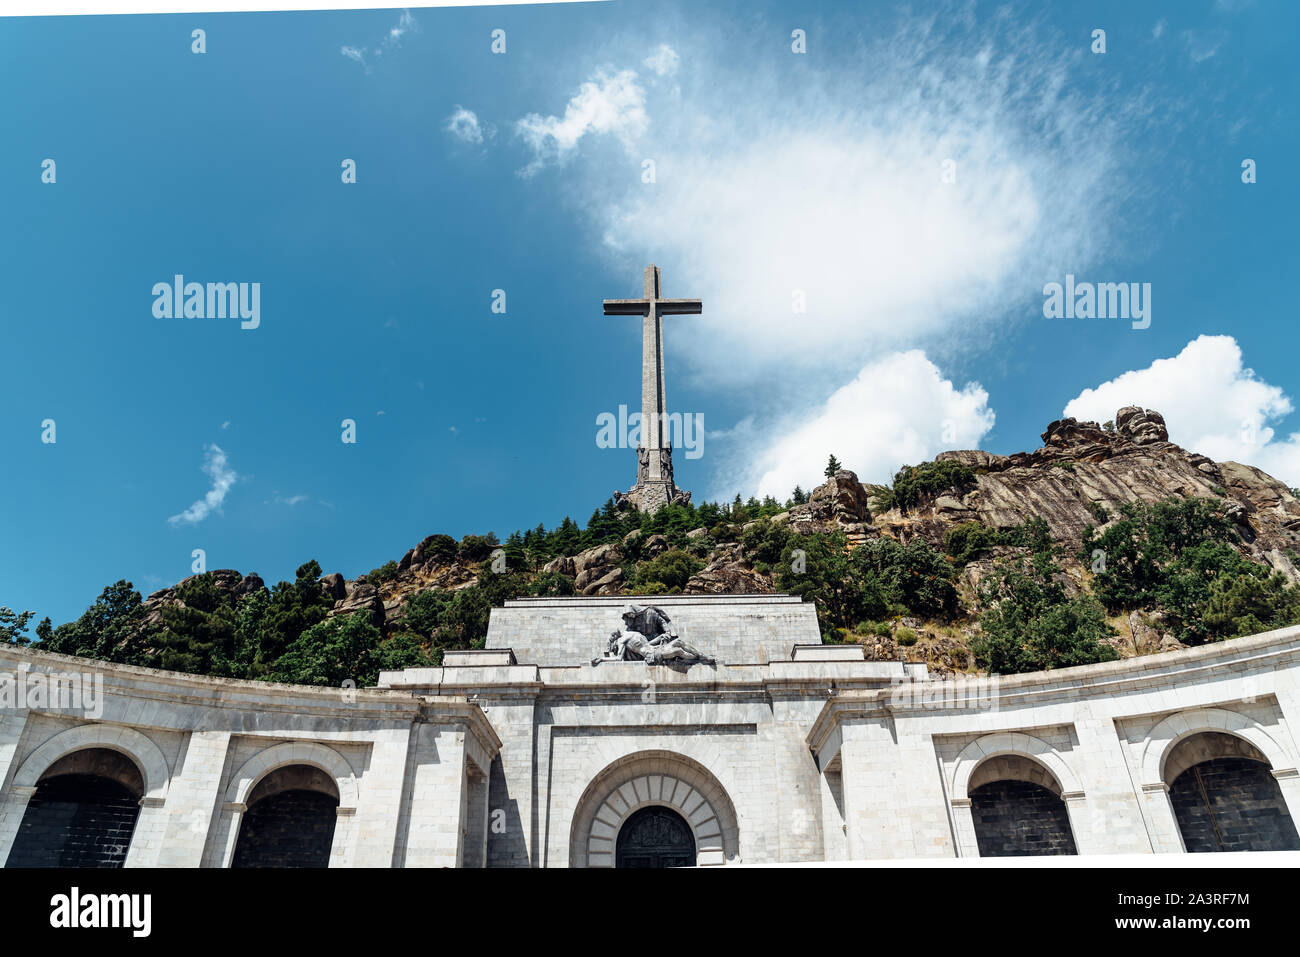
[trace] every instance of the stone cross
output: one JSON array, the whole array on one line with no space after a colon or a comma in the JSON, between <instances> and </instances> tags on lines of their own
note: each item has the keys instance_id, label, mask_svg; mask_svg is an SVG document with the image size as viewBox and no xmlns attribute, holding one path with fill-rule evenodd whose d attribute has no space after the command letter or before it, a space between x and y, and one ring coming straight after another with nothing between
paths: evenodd
<instances>
[{"instance_id":1,"label":"stone cross","mask_svg":"<svg viewBox=\"0 0 1300 957\"><path fill-rule=\"evenodd\" d=\"M670 448L667 435L662 326L662 317L668 315L698 315L703 311L700 299L661 299L660 270L652 264L644 270L644 297L639 299L615 299L603 301L604 316L642 316L642 408L640 453L644 448L646 460L644 479L639 471L637 487L649 484L672 483Z\"/></svg>"}]
</instances>

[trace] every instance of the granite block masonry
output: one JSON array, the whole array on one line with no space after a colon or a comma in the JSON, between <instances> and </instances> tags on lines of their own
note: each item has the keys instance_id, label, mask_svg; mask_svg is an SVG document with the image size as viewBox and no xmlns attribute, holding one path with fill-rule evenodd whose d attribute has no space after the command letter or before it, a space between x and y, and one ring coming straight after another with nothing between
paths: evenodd
<instances>
[{"instance_id":1,"label":"granite block masonry","mask_svg":"<svg viewBox=\"0 0 1300 957\"><path fill-rule=\"evenodd\" d=\"M1267 851L1295 847L1300 784L1294 728L1300 726L1300 627L1172 653L999 679L974 697L943 693L953 682L931 682L925 666L865 661L862 646L821 643L813 605L787 595L638 596L637 602L656 606L678 635L717 661L648 663L603 657L602 639L619 625L624 598L520 599L493 610L485 649L447 652L441 667L384 672L377 688L354 691L208 678L0 646L0 680L18 673L86 673L103 681L102 713L94 717L51 701L27 701L0 712L0 858L10 866L76 860L112 866L240 866L529 867L704 866L1043 853L1182 853L1227 847Z\"/></svg>"}]
</instances>

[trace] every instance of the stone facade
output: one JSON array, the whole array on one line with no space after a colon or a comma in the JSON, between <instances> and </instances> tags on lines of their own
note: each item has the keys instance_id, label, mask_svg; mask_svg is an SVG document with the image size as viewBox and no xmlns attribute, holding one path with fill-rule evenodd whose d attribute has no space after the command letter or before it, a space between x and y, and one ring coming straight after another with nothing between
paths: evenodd
<instances>
[{"instance_id":1,"label":"stone facade","mask_svg":"<svg viewBox=\"0 0 1300 957\"><path fill-rule=\"evenodd\" d=\"M330 866L614 866L625 822L654 806L663 834L684 833L699 865L973 856L1038 832L1056 854L1175 853L1202 849L1208 832L1185 781L1199 769L1225 844L1262 850L1285 847L1300 808L1295 728L1300 720L1300 627L1139 659L984 681L930 681L924 666L864 660L862 647L820 644L813 607L787 595L641 598L664 608L681 636L717 659L717 664L656 665L600 658L602 639L619 624L619 599L528 599L494 610L486 649L448 653L442 667L383 673L377 690L322 689L197 677L0 647L0 683L59 672L103 685L92 708L24 698L0 715L0 861L29 863L33 843L19 834L43 830L49 843L68 839L43 807L77 793L78 775L94 775L129 791L139 810L125 855L125 866L223 867L267 853L290 862L324 839ZM323 809L334 813L332 830L321 824ZM1186 841L1179 817L1194 821Z\"/></svg>"}]
</instances>

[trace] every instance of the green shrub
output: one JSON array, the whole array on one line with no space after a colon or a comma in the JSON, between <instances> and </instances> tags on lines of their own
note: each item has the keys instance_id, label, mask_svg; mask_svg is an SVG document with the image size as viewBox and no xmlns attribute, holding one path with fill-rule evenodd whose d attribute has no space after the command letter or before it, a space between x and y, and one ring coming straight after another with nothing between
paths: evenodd
<instances>
[{"instance_id":1,"label":"green shrub","mask_svg":"<svg viewBox=\"0 0 1300 957\"><path fill-rule=\"evenodd\" d=\"M1107 623L1104 607L1090 595L1067 596L1059 579L1061 570L1048 553L1038 553L1030 557L1000 562L984 584L981 597L987 607L980 619L981 631L971 644L978 666L995 674L1009 674L1052 669L1116 659L1117 651L1102 640L1116 633Z\"/></svg>"},{"instance_id":2,"label":"green shrub","mask_svg":"<svg viewBox=\"0 0 1300 957\"><path fill-rule=\"evenodd\" d=\"M975 472L971 467L952 460L926 462L916 466L905 466L896 473L891 488L879 487L878 495L884 510L896 507L905 513L915 507L923 498L931 498L945 491L961 491L974 484Z\"/></svg>"},{"instance_id":3,"label":"green shrub","mask_svg":"<svg viewBox=\"0 0 1300 957\"><path fill-rule=\"evenodd\" d=\"M1223 503L1213 499L1181 498L1152 504L1132 503L1122 506L1120 518L1101 535L1091 531L1084 536L1080 559L1089 564L1096 555L1104 557L1104 569L1097 572L1093 584L1095 594L1110 611L1162 609L1176 637L1190 645L1290 624L1299 616L1300 590L1282 580L1272 582L1269 569L1244 557L1239 550L1240 537L1233 522L1226 517Z\"/></svg>"},{"instance_id":4,"label":"green shrub","mask_svg":"<svg viewBox=\"0 0 1300 957\"><path fill-rule=\"evenodd\" d=\"M365 576L367 581L371 584L377 587L383 583L394 580L398 577L399 570L397 561L390 560L383 565L371 571Z\"/></svg>"},{"instance_id":5,"label":"green shrub","mask_svg":"<svg viewBox=\"0 0 1300 957\"><path fill-rule=\"evenodd\" d=\"M681 591L693 575L704 567L704 562L689 553L679 549L669 549L650 561L643 562L636 566L633 578L633 588L635 594L676 593ZM645 590L654 585L654 591Z\"/></svg>"}]
</instances>

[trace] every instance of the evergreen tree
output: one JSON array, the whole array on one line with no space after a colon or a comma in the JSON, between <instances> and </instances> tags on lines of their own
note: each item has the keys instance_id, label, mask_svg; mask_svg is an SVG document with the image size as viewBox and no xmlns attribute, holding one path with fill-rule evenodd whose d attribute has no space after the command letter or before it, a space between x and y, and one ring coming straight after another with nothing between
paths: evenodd
<instances>
[{"instance_id":1,"label":"evergreen tree","mask_svg":"<svg viewBox=\"0 0 1300 957\"><path fill-rule=\"evenodd\" d=\"M512 571L523 571L527 569L529 564L524 545L524 536L517 530L508 537L504 549L507 568Z\"/></svg>"},{"instance_id":2,"label":"evergreen tree","mask_svg":"<svg viewBox=\"0 0 1300 957\"><path fill-rule=\"evenodd\" d=\"M148 647L149 636L142 627L143 605L141 595L124 579L105 588L97 600L76 621L63 624L42 637L42 649L54 652L131 664L148 665L153 663Z\"/></svg>"},{"instance_id":3,"label":"evergreen tree","mask_svg":"<svg viewBox=\"0 0 1300 957\"><path fill-rule=\"evenodd\" d=\"M30 611L15 612L6 606L0 606L0 643L5 643L23 646L30 644L31 640L26 634L28 623L34 613Z\"/></svg>"},{"instance_id":4,"label":"evergreen tree","mask_svg":"<svg viewBox=\"0 0 1300 957\"><path fill-rule=\"evenodd\" d=\"M211 573L205 573L182 582L176 588L178 603L165 606L161 613L163 628L157 639L160 647L158 663L163 669L199 674L213 674L214 658L230 659L233 655L235 635L235 613L231 596L220 589Z\"/></svg>"},{"instance_id":5,"label":"evergreen tree","mask_svg":"<svg viewBox=\"0 0 1300 957\"><path fill-rule=\"evenodd\" d=\"M837 471L841 470L841 464L835 456L831 453L824 474L828 479L833 478Z\"/></svg>"},{"instance_id":6,"label":"evergreen tree","mask_svg":"<svg viewBox=\"0 0 1300 957\"><path fill-rule=\"evenodd\" d=\"M345 680L355 681L358 687L377 684L379 667L377 651L381 638L380 632L370 621L367 613L359 611L350 615L331 618L312 625L290 644L267 674L270 680L299 684L342 687Z\"/></svg>"},{"instance_id":7,"label":"evergreen tree","mask_svg":"<svg viewBox=\"0 0 1300 957\"><path fill-rule=\"evenodd\" d=\"M272 589L268 606L258 629L256 650L250 666L255 677L270 673L281 655L309 628L324 621L333 606L333 600L320 586L321 567L313 560L297 568L295 583L280 582Z\"/></svg>"},{"instance_id":8,"label":"evergreen tree","mask_svg":"<svg viewBox=\"0 0 1300 957\"><path fill-rule=\"evenodd\" d=\"M559 528L552 533L553 537L550 546L552 553L558 556L570 556L578 553L581 549L581 531L575 521L567 515L563 520Z\"/></svg>"}]
</instances>

